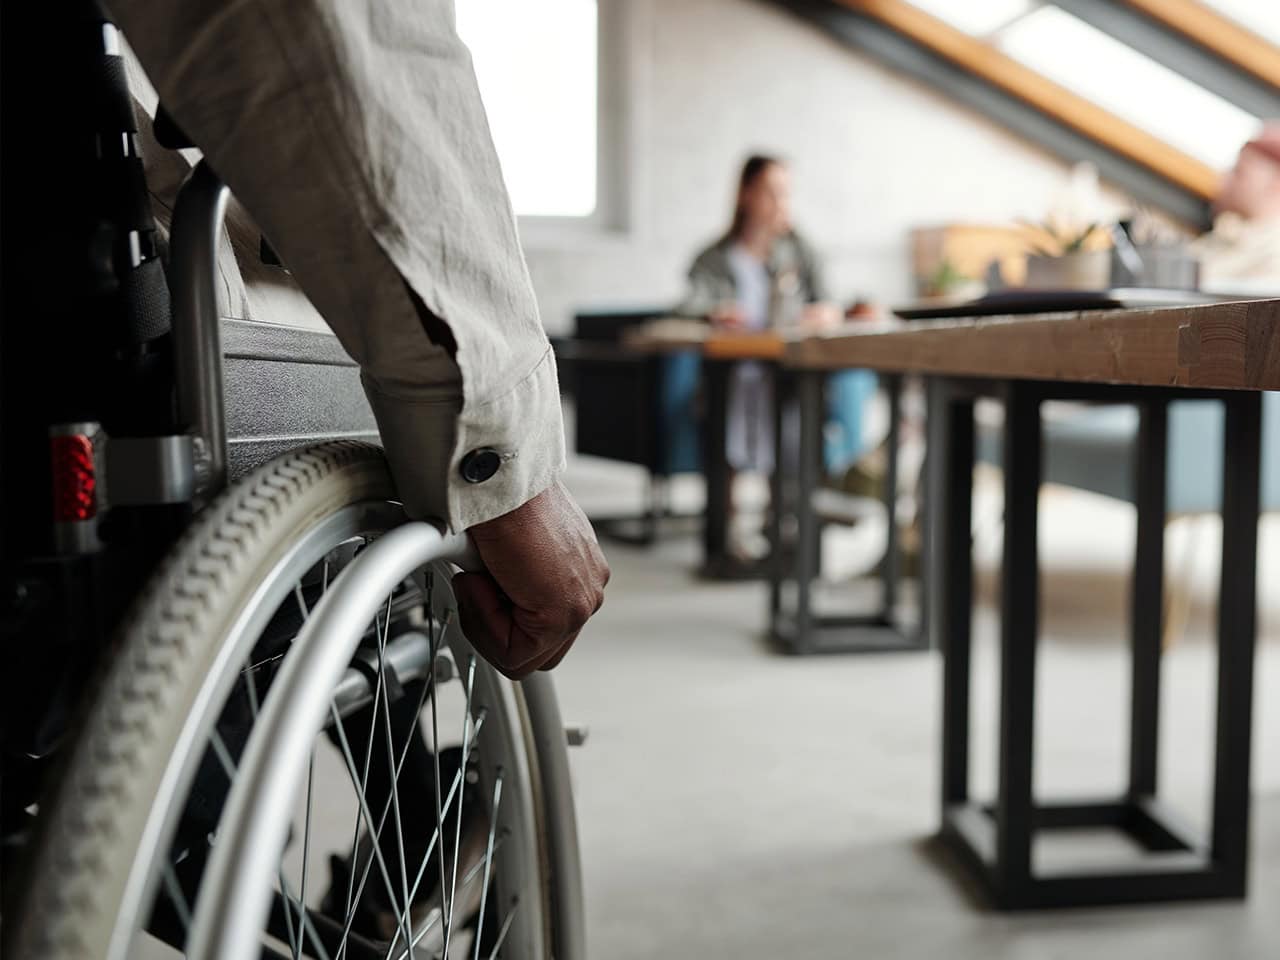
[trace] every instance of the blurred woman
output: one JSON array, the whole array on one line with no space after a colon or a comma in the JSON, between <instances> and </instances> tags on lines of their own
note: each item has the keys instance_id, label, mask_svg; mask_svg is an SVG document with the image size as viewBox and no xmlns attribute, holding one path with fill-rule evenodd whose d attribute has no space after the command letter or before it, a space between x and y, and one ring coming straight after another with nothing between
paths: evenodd
<instances>
[{"instance_id":1,"label":"blurred woman","mask_svg":"<svg viewBox=\"0 0 1280 960\"><path fill-rule=\"evenodd\" d=\"M842 310L827 299L820 264L811 247L799 235L791 224L791 174L786 164L776 156L752 155L741 168L732 220L725 233L696 257L689 271L689 291L679 310L685 315L707 317L713 325L728 330L761 331L768 329L821 331L841 322ZM773 384L765 365L750 361L737 364L730 381L726 452L731 471L772 472L776 460L773 445ZM861 399L874 388L874 376L860 373L833 377L829 401L835 400L837 430L828 431L828 469L844 469L861 451Z\"/></svg>"}]
</instances>

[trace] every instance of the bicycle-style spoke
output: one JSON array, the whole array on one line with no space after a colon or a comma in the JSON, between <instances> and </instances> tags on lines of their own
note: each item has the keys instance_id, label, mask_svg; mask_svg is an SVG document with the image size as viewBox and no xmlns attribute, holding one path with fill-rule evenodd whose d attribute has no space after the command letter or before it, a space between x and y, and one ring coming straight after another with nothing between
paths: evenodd
<instances>
[{"instance_id":1,"label":"bicycle-style spoke","mask_svg":"<svg viewBox=\"0 0 1280 960\"><path fill-rule=\"evenodd\" d=\"M360 815L373 838L371 845L372 854L378 865L392 909L398 911L400 910L389 871L376 838L378 834L367 804L363 790L356 793ZM358 776L341 716L331 700L330 707L331 717L335 724L341 750L350 775L354 781Z\"/></svg>"},{"instance_id":2,"label":"bicycle-style spoke","mask_svg":"<svg viewBox=\"0 0 1280 960\"><path fill-rule=\"evenodd\" d=\"M234 783L237 773L237 768L225 743L219 731L215 728L210 735L210 744L224 771L229 781ZM292 956L297 960L300 949L300 937L295 934L288 901L284 910L289 941ZM282 865L278 870L278 878L283 896L289 899ZM301 906L295 902L294 906L301 910Z\"/></svg>"},{"instance_id":3,"label":"bicycle-style spoke","mask_svg":"<svg viewBox=\"0 0 1280 960\"><path fill-rule=\"evenodd\" d=\"M380 670L376 681L370 725L366 746L362 771L360 776L358 789L362 797L366 791L371 764L374 735L376 728L377 712L380 706L380 697L383 680L383 675ZM361 812L357 806L353 831L349 863L353 867L358 862L361 834ZM349 917L354 914L355 904L359 902L359 892L353 897L354 868L348 871L348 883L345 913ZM345 942L339 954L340 959L345 949ZM331 709L336 713L336 708L331 702ZM367 865L372 866L372 858Z\"/></svg>"},{"instance_id":4,"label":"bicycle-style spoke","mask_svg":"<svg viewBox=\"0 0 1280 960\"><path fill-rule=\"evenodd\" d=\"M368 735L366 741L363 766L359 779L359 792L362 797L367 790L368 778L371 767L373 746L384 677L383 673L380 669L376 678ZM354 866L358 861L361 837L361 811L357 807L348 862L352 868L348 870L348 879L345 912L348 929L355 910L355 905L359 903L360 893L355 893L354 882ZM346 946L344 934L344 941L340 948L339 960L345 955ZM366 866L366 876L372 860ZM379 842L379 838L375 837L373 842Z\"/></svg>"},{"instance_id":5,"label":"bicycle-style spoke","mask_svg":"<svg viewBox=\"0 0 1280 960\"><path fill-rule=\"evenodd\" d=\"M446 914L446 919L443 956L447 957L453 929L453 912L456 901L458 869L461 852L461 838L465 793L465 788L460 795L456 813L454 837L454 851L451 883ZM469 657L465 696L462 755L459 768L465 774L469 757L471 714L471 707L475 673L475 658L473 654Z\"/></svg>"},{"instance_id":6,"label":"bicycle-style spoke","mask_svg":"<svg viewBox=\"0 0 1280 960\"><path fill-rule=\"evenodd\" d=\"M397 762L394 775L398 780L404 764L411 741L410 736L417 727L417 719L425 704L426 697L434 682L435 669L434 660L413 713L413 717ZM374 861L370 858L365 864L360 880L354 887L354 900L351 895L352 885L354 881L354 869L349 873L348 890L348 905L344 920L344 950L346 937L354 920L355 912L353 904L358 904L365 888ZM390 800L388 796L381 813L376 833L373 838L373 843L379 843L389 811ZM411 903L417 888L416 882L410 893L409 902Z\"/></svg>"},{"instance_id":7,"label":"bicycle-style spoke","mask_svg":"<svg viewBox=\"0 0 1280 960\"><path fill-rule=\"evenodd\" d=\"M327 950L307 911L303 908L299 914L298 945L297 949L300 956L304 932L309 940L310 939L319 960L330 960ZM293 896L282 870L280 876L281 890L287 901L298 902ZM288 907L286 902L285 912L288 917Z\"/></svg>"},{"instance_id":8,"label":"bicycle-style spoke","mask_svg":"<svg viewBox=\"0 0 1280 960\"><path fill-rule=\"evenodd\" d=\"M497 960L498 954L507 937L519 905L518 900L513 900L508 911L507 916L500 930L493 948L489 955L488 960ZM479 934L477 934L476 949L473 960L478 960L479 954Z\"/></svg>"},{"instance_id":9,"label":"bicycle-style spoke","mask_svg":"<svg viewBox=\"0 0 1280 960\"><path fill-rule=\"evenodd\" d=\"M416 895L424 876L432 855L442 835L441 827L438 823L429 842L421 863L415 875L415 879L410 891L411 902ZM452 805L455 795L463 789L463 777L461 769L455 776L444 803L444 808L446 816ZM396 930L384 956L384 960L389 958L399 942L400 931ZM415 943L421 940L422 930L418 934L411 942Z\"/></svg>"},{"instance_id":10,"label":"bicycle-style spoke","mask_svg":"<svg viewBox=\"0 0 1280 960\"><path fill-rule=\"evenodd\" d=\"M397 955L396 960L405 960L409 955L409 950L414 947L442 921L443 913L439 907L434 907L427 920L411 941L409 948ZM384 960L390 960L390 948L384 958ZM394 940L391 949L394 949L395 944ZM448 956L444 954L440 956Z\"/></svg>"},{"instance_id":11,"label":"bicycle-style spoke","mask_svg":"<svg viewBox=\"0 0 1280 960\"><path fill-rule=\"evenodd\" d=\"M390 706L386 685L383 684L381 693L383 705L382 713L388 766L391 771L391 799L403 898L403 908L396 923L404 930L406 941L410 939L410 910L412 903L410 898L405 857L403 825L400 808L397 769L394 753L395 749L390 720ZM384 627L378 634L378 671L381 675L385 670L385 654L386 640L390 627L392 597L388 595ZM405 740L412 740L412 731ZM414 960L410 950L410 960Z\"/></svg>"},{"instance_id":12,"label":"bicycle-style spoke","mask_svg":"<svg viewBox=\"0 0 1280 960\"><path fill-rule=\"evenodd\" d=\"M503 768L498 768L495 777L493 799L490 814L490 824L486 847L484 874L482 882L481 900L477 923L477 937L474 957L479 958L479 931L483 930L484 921L488 898L489 883L494 850L495 836L502 791L503 775Z\"/></svg>"},{"instance_id":13,"label":"bicycle-style spoke","mask_svg":"<svg viewBox=\"0 0 1280 960\"><path fill-rule=\"evenodd\" d=\"M163 883L167 894L172 903L182 925L184 932L189 932L191 921L191 909L175 873L172 864L166 863L163 873Z\"/></svg>"},{"instance_id":14,"label":"bicycle-style spoke","mask_svg":"<svg viewBox=\"0 0 1280 960\"><path fill-rule=\"evenodd\" d=\"M211 746L229 781L234 782L236 774L236 766L218 730L214 729L211 735Z\"/></svg>"},{"instance_id":15,"label":"bicycle-style spoke","mask_svg":"<svg viewBox=\"0 0 1280 960\"><path fill-rule=\"evenodd\" d=\"M442 825L450 812L455 795L464 788L463 784L465 771L461 766L455 775L443 804L443 811L417 871L410 892L410 902L415 898L423 880L432 855L442 835ZM482 708L477 714L474 724L471 743L473 747L483 726L488 711ZM397 931L384 956L384 960L389 960L398 942L399 932ZM422 930L415 936L415 941L421 941ZM473 874L469 873L464 882L464 886Z\"/></svg>"},{"instance_id":16,"label":"bicycle-style spoke","mask_svg":"<svg viewBox=\"0 0 1280 960\"><path fill-rule=\"evenodd\" d=\"M441 775L439 758L441 750L439 732L437 696L432 696L430 706L432 734L432 751L434 774L434 791L436 822L436 832L438 835L445 821L445 814L442 808L440 783ZM444 857L442 848L441 855L437 857L439 875L438 880L443 914L447 917L450 911L450 903L446 898ZM433 650L432 657L433 661L438 648L438 644ZM459 767L459 775L464 776L464 768ZM444 635L442 630L440 635L442 640Z\"/></svg>"},{"instance_id":17,"label":"bicycle-style spoke","mask_svg":"<svg viewBox=\"0 0 1280 960\"><path fill-rule=\"evenodd\" d=\"M308 771L306 797L301 874L298 904L300 915L300 925L302 921L301 916L305 911L308 861L310 853L311 825L315 760L315 751L313 745Z\"/></svg>"},{"instance_id":18,"label":"bicycle-style spoke","mask_svg":"<svg viewBox=\"0 0 1280 960\"><path fill-rule=\"evenodd\" d=\"M309 616L309 609L302 592L302 587L301 580L294 585L293 594L300 613L302 622L305 623Z\"/></svg>"},{"instance_id":19,"label":"bicycle-style spoke","mask_svg":"<svg viewBox=\"0 0 1280 960\"><path fill-rule=\"evenodd\" d=\"M488 667L448 631L456 611L432 606L433 575L389 592L365 630L353 669L370 674L359 700L348 703L352 672L328 705L329 738L337 751L313 743L307 765L302 824L293 806L290 839L280 857L271 917L261 942L262 955L295 960L356 960L370 954L388 960L415 960L459 954L474 960L510 952L534 917L520 900L507 878L524 870L523 832L498 824L504 789L504 769L486 756L491 744L485 721L491 708ZM272 656L243 664L237 711L226 713L209 735L207 748L229 780L236 783L241 752L253 737L282 660L297 650L277 633L272 637ZM330 586L331 570L328 557L284 595L282 623L305 625ZM336 751L357 796L350 838L345 820L331 837L334 799L324 770ZM192 911L179 880L181 870L165 867L162 887L184 929L190 929ZM324 886L322 874L311 877L310 859L334 852L334 875L322 909L308 910L308 897L317 903ZM495 757L501 757L509 722L498 703ZM350 854L345 880L336 864L348 839ZM391 640L393 629L426 632L422 635ZM519 796L520 783L507 778L506 791ZM302 866L285 866L292 863L300 849Z\"/></svg>"},{"instance_id":20,"label":"bicycle-style spoke","mask_svg":"<svg viewBox=\"0 0 1280 960\"><path fill-rule=\"evenodd\" d=\"M242 677L245 683L247 696L250 707L251 716L256 723L259 711L259 703L256 682L256 672L251 668L242 673Z\"/></svg>"},{"instance_id":21,"label":"bicycle-style spoke","mask_svg":"<svg viewBox=\"0 0 1280 960\"><path fill-rule=\"evenodd\" d=\"M301 941L295 930L293 919L294 914L292 908L294 904L287 891L288 887L282 865L277 869L277 878L280 889L280 895L284 902L283 911L291 957L297 960L301 952ZM301 917L298 925L301 927Z\"/></svg>"}]
</instances>

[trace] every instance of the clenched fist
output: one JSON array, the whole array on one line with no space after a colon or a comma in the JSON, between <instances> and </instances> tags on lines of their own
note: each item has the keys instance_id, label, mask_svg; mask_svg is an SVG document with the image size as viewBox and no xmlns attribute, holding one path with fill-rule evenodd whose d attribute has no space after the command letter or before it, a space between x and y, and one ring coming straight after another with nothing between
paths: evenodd
<instances>
[{"instance_id":1,"label":"clenched fist","mask_svg":"<svg viewBox=\"0 0 1280 960\"><path fill-rule=\"evenodd\" d=\"M601 606L610 571L587 518L558 481L541 494L507 514L472 527L468 531L485 566L485 572L456 574L452 581L462 629L476 650L508 677L516 680L539 669L548 670L557 665L572 645L584 624Z\"/></svg>"}]
</instances>

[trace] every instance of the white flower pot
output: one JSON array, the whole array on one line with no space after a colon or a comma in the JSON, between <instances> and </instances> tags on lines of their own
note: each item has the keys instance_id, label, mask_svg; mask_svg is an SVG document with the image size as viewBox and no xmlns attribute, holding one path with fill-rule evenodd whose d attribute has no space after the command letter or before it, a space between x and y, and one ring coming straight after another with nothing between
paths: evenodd
<instances>
[{"instance_id":1,"label":"white flower pot","mask_svg":"<svg viewBox=\"0 0 1280 960\"><path fill-rule=\"evenodd\" d=\"M1026 288L1049 290L1106 290L1110 285L1111 257L1109 249L1081 251L1054 257L1042 255L1031 255L1027 256Z\"/></svg>"}]
</instances>

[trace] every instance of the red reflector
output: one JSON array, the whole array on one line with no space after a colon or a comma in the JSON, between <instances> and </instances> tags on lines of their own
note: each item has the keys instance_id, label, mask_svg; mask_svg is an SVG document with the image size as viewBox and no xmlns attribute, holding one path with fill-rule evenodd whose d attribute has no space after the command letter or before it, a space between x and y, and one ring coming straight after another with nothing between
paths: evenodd
<instances>
[{"instance_id":1,"label":"red reflector","mask_svg":"<svg viewBox=\"0 0 1280 960\"><path fill-rule=\"evenodd\" d=\"M54 522L76 522L93 518L97 513L95 464L93 445L90 437L82 435L55 435L50 438L51 444Z\"/></svg>"}]
</instances>

